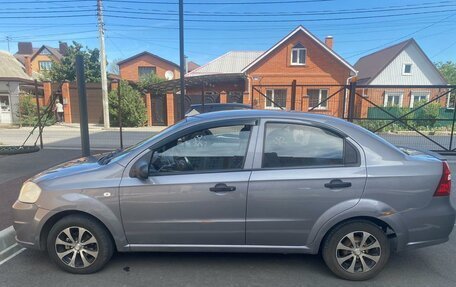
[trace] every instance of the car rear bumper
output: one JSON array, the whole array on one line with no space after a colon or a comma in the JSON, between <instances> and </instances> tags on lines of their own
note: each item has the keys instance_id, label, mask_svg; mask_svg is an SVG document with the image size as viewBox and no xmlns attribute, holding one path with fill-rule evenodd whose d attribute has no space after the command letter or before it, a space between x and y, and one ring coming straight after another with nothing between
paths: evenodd
<instances>
[{"instance_id":1,"label":"car rear bumper","mask_svg":"<svg viewBox=\"0 0 456 287\"><path fill-rule=\"evenodd\" d=\"M12 209L13 211L13 226L16 232L16 241L24 247L32 249L42 249L40 242L40 235L43 219L49 216L49 211L38 207L34 204L24 203L17 201L13 205Z\"/></svg>"},{"instance_id":2,"label":"car rear bumper","mask_svg":"<svg viewBox=\"0 0 456 287\"><path fill-rule=\"evenodd\" d=\"M447 241L454 227L456 215L448 197L434 197L427 207L418 209L414 209L399 213L401 220L406 228L406 234L403 234L402 238L398 238L397 251L401 251L434 245L443 243Z\"/></svg>"}]
</instances>

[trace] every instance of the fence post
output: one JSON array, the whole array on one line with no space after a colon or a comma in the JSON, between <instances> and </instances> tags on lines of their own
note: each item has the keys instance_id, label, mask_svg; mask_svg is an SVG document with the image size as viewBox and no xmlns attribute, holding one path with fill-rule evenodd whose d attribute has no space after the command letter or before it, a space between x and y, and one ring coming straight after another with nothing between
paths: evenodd
<instances>
[{"instance_id":1,"label":"fence post","mask_svg":"<svg viewBox=\"0 0 456 287\"><path fill-rule=\"evenodd\" d=\"M453 141L454 130L456 118L456 100L453 100L453 114L452 123L451 134L450 138L449 151L452 151ZM451 96L451 91L449 94L450 98Z\"/></svg>"},{"instance_id":2,"label":"fence post","mask_svg":"<svg viewBox=\"0 0 456 287\"><path fill-rule=\"evenodd\" d=\"M122 116L122 112L121 93L121 84L120 81L117 85L118 106L118 119L119 123L120 141L120 149L123 149L123 131Z\"/></svg>"},{"instance_id":3,"label":"fence post","mask_svg":"<svg viewBox=\"0 0 456 287\"><path fill-rule=\"evenodd\" d=\"M42 130L41 116L39 100L38 91L38 83L36 79L35 79L34 83L35 89L35 95L37 110L37 117L39 129L40 148L41 149L43 149L43 145Z\"/></svg>"},{"instance_id":4,"label":"fence post","mask_svg":"<svg viewBox=\"0 0 456 287\"><path fill-rule=\"evenodd\" d=\"M80 121L81 144L82 152L82 156L90 156L90 146L88 124L87 99L85 78L84 69L84 60L82 55L76 55L76 72L78 92L79 101Z\"/></svg>"},{"instance_id":5,"label":"fence post","mask_svg":"<svg viewBox=\"0 0 456 287\"><path fill-rule=\"evenodd\" d=\"M292 81L291 92L291 110L295 110L296 104L296 80L294 80Z\"/></svg>"},{"instance_id":6,"label":"fence post","mask_svg":"<svg viewBox=\"0 0 456 287\"><path fill-rule=\"evenodd\" d=\"M348 108L348 121L353 123L355 105L356 87L356 81L354 81L350 83L349 97Z\"/></svg>"}]
</instances>

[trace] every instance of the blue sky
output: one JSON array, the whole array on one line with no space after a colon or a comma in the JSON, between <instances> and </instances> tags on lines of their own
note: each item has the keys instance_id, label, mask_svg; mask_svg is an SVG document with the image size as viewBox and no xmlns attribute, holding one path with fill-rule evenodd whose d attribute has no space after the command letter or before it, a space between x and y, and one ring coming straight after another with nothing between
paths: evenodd
<instances>
[{"instance_id":1,"label":"blue sky","mask_svg":"<svg viewBox=\"0 0 456 287\"><path fill-rule=\"evenodd\" d=\"M185 33L185 50L190 60L203 64L230 50L266 50L278 41L297 26L301 24L321 39L328 35L333 35L335 45L333 49L353 64L360 57L376 50L409 38L414 37L432 61L456 61L456 0L447 1L443 0L401 0L321 0L287 1L293 3L278 3L273 0L190 0L184 1L186 14ZM7 36L10 38L10 52L17 52L17 41L32 41L35 48L45 44L58 47L58 40L70 42L74 40L92 48L99 47L96 19L96 0L71 1L67 0L2 0L0 21L0 50L8 50ZM108 60L123 59L143 51L148 51L178 63L178 24L176 15L178 8L176 0L104 0L106 31L106 44ZM214 5L209 4L222 2L226 4ZM276 3L261 4L272 1Z\"/></svg>"}]
</instances>

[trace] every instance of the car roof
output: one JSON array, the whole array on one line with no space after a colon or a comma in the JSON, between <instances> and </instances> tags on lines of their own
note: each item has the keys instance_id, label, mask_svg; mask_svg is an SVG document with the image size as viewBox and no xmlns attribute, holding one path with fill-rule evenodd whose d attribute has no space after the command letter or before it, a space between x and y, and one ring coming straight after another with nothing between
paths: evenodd
<instances>
[{"instance_id":1,"label":"car roof","mask_svg":"<svg viewBox=\"0 0 456 287\"><path fill-rule=\"evenodd\" d=\"M268 117L294 119L309 120L321 122L334 121L345 123L347 122L335 117L324 115L307 113L303 112L288 111L270 110L248 110L236 110L220 111L216 112L199 114L192 117L199 120L213 120L229 118L231 119L238 118L243 118L247 117L251 118L258 117Z\"/></svg>"}]
</instances>

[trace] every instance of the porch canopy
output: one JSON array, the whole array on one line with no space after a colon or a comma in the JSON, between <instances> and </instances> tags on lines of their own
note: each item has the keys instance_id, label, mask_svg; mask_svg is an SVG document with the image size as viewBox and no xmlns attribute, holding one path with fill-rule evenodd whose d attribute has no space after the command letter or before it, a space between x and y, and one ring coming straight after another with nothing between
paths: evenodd
<instances>
[{"instance_id":1,"label":"porch canopy","mask_svg":"<svg viewBox=\"0 0 456 287\"><path fill-rule=\"evenodd\" d=\"M185 88L195 88L213 87L218 85L222 85L227 83L231 83L246 79L245 74L241 73L235 73L229 74L223 73L225 74L217 74L194 76L185 76ZM180 79L176 79L154 84L149 86L148 90L152 92L159 92L176 91L180 90Z\"/></svg>"}]
</instances>

